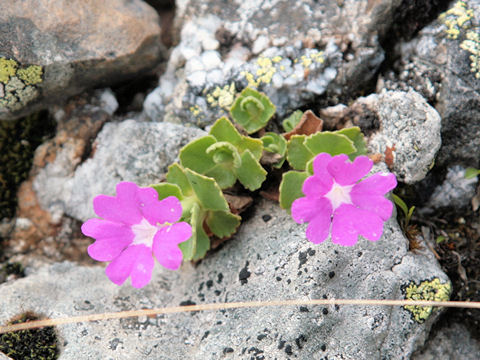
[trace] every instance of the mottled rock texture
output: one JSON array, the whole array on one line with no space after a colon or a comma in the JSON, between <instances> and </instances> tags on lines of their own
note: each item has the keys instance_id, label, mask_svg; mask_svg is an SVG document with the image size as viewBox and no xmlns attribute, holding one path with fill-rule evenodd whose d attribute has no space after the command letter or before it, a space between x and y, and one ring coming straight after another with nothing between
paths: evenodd
<instances>
[{"instance_id":1,"label":"mottled rock texture","mask_svg":"<svg viewBox=\"0 0 480 360\"><path fill-rule=\"evenodd\" d=\"M408 253L408 243L394 218L386 222L383 237L374 244L362 238L355 247L343 247L332 244L329 240L317 246L305 240L304 227L293 222L288 214L273 202L263 201L256 208L254 216L242 226L238 234L196 266L186 263L176 272L164 270L157 265L151 283L141 290L135 289L128 284L119 287L109 282L101 267L82 267L68 262L43 268L20 280L0 285L1 323L27 309L53 317L60 317L123 310L221 302L288 299L349 298L383 298L402 299L431 294L438 290L448 292L449 282L430 253ZM431 325L439 313L398 307L327 306L323 307L295 306L198 312L64 325L57 328L64 345L59 359L183 359L264 358L335 359L407 359L424 341ZM418 290L422 284L427 284L424 290Z\"/></svg>"},{"instance_id":2,"label":"mottled rock texture","mask_svg":"<svg viewBox=\"0 0 480 360\"><path fill-rule=\"evenodd\" d=\"M10 119L21 116L59 101L67 96L79 93L87 88L114 83L137 75L156 66L161 58L163 46L160 41L160 28L158 15L149 5L139 0L121 0L113 2L104 0L69 1L65 0L29 0L23 1L5 0L0 3L0 119Z\"/></svg>"}]
</instances>

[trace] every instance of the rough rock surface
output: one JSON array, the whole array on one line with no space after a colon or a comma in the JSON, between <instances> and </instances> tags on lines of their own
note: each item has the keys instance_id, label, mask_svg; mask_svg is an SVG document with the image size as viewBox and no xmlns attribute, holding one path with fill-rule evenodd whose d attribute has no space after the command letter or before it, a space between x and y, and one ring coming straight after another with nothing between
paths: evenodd
<instances>
[{"instance_id":1,"label":"rough rock surface","mask_svg":"<svg viewBox=\"0 0 480 360\"><path fill-rule=\"evenodd\" d=\"M153 68L161 58L163 48L160 41L160 30L158 14L145 2L138 0L117 0L114 7L110 1L102 0L75 1L57 0L29 0L23 1L3 0L0 5L0 119L9 119L21 116L71 95L79 93L87 88L114 83L132 77L143 71Z\"/></svg>"},{"instance_id":2,"label":"rough rock surface","mask_svg":"<svg viewBox=\"0 0 480 360\"><path fill-rule=\"evenodd\" d=\"M411 184L422 180L433 165L436 154L441 144L440 130L441 126L441 120L436 110L417 92L411 90L407 92L397 91L386 91L363 98L359 98L354 105L358 107L364 105L379 121L379 130L372 135L368 145L370 151L387 155L391 150L392 158L392 164L387 163L400 181Z\"/></svg>"},{"instance_id":3,"label":"rough rock surface","mask_svg":"<svg viewBox=\"0 0 480 360\"><path fill-rule=\"evenodd\" d=\"M480 342L472 337L464 325L457 323L453 323L443 327L434 333L430 339L427 342L424 349L414 354L411 359L414 360L436 360L440 359L445 360L455 360L459 359L466 360L477 360L480 353Z\"/></svg>"},{"instance_id":4,"label":"rough rock surface","mask_svg":"<svg viewBox=\"0 0 480 360\"><path fill-rule=\"evenodd\" d=\"M179 149L194 138L204 134L202 130L169 123L156 123L138 122L134 120L127 120L119 123L107 123L99 134L93 146L93 156L79 165L70 163L72 149L66 148L59 153L53 162L40 171L34 181L34 187L41 205L56 217L66 214L82 221L94 216L92 201L95 196L101 194L114 194L116 184L120 181L133 181L143 187L160 181L167 171L167 167L177 159Z\"/></svg>"},{"instance_id":5,"label":"rough rock surface","mask_svg":"<svg viewBox=\"0 0 480 360\"><path fill-rule=\"evenodd\" d=\"M272 202L262 201L256 209L254 216L243 225L237 235L195 267L187 262L176 273L156 266L151 283L139 291L128 284L119 287L109 282L101 267L82 267L69 262L42 268L23 279L0 285L0 309L0 324L27 309L53 317L58 317L134 309L218 302L289 299L348 298L404 299L409 290L423 282L449 285L448 279L438 266L431 253L413 253L407 251L408 244L394 217L386 222L383 236L376 244L363 239L354 247L343 247L332 244L329 240L318 246L305 240L305 227L295 224L288 214ZM432 323L440 312L434 311L428 318L422 310L414 317L412 312L401 307L297 306L293 307L268 307L253 309L238 309L124 319L59 326L58 331L64 345L59 359L175 359L270 358L295 357L301 359L323 358L336 359L407 359L424 341Z\"/></svg>"},{"instance_id":6,"label":"rough rock surface","mask_svg":"<svg viewBox=\"0 0 480 360\"><path fill-rule=\"evenodd\" d=\"M442 119L442 145L436 164L445 167L459 164L476 167L480 167L480 122L474 119L480 119L480 0L466 0L464 1L453 1L449 10L445 12L435 21L430 25L426 27L410 42L399 47L398 52L402 57L394 73L387 74L386 79L380 82L379 87L386 87L392 89L405 89L412 86L428 99L437 109Z\"/></svg>"},{"instance_id":7,"label":"rough rock surface","mask_svg":"<svg viewBox=\"0 0 480 360\"><path fill-rule=\"evenodd\" d=\"M255 87L265 92L277 107L277 115L284 117L294 110L327 94L333 102L338 102L338 98L351 99L373 79L385 56L379 42L392 24L393 15L401 4L402 0L386 1L349 0L343 1L318 1L310 0L299 2L276 0L263 1L253 0L240 3L211 0L206 2L182 1L177 2L177 24L181 31L179 44L173 49L165 74L161 77L159 86L147 98L144 105L146 115L156 121L187 122L204 127L226 112L238 92L247 86Z\"/></svg>"}]
</instances>

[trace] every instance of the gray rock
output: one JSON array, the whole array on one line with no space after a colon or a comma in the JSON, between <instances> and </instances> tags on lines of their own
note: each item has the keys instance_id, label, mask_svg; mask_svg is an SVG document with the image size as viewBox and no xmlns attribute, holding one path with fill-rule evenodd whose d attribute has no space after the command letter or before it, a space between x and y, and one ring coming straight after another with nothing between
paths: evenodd
<instances>
[{"instance_id":1,"label":"gray rock","mask_svg":"<svg viewBox=\"0 0 480 360\"><path fill-rule=\"evenodd\" d=\"M478 120L480 116L480 54L479 50L480 42L479 32L480 20L480 1L476 0L452 1L449 9L430 25L426 27L410 42L399 47L398 52L402 58L394 72L388 74L378 86L393 89L405 89L412 86L428 99L430 103L434 104L442 119L442 147L439 152L436 165L446 167L457 164L480 167L480 124Z\"/></svg>"},{"instance_id":2,"label":"gray rock","mask_svg":"<svg viewBox=\"0 0 480 360\"><path fill-rule=\"evenodd\" d=\"M256 87L267 94L276 106L278 117L284 117L294 110L324 96L335 102L339 99L353 99L373 79L384 58L384 53L378 41L384 38L393 21L393 15L402 4L401 0L388 1L384 0L374 2L365 0L345 1L318 1L310 0L299 2L272 0L262 2L251 0L240 3L211 0L206 2L182 1L177 3L177 27L181 29L179 44L172 51L165 74L161 77L159 85L144 101L144 113L154 121L164 121L190 123L203 127L214 122L216 118L226 114L236 95L246 86Z\"/></svg>"},{"instance_id":3,"label":"gray rock","mask_svg":"<svg viewBox=\"0 0 480 360\"><path fill-rule=\"evenodd\" d=\"M79 93L86 89L117 82L133 77L140 72L152 69L161 59L163 48L160 38L159 16L145 1L135 0L119 0L112 6L111 2L103 0L94 1L34 0L19 1L13 0L3 0L0 5L0 97L0 119L13 119L58 102L66 97Z\"/></svg>"},{"instance_id":4,"label":"gray rock","mask_svg":"<svg viewBox=\"0 0 480 360\"><path fill-rule=\"evenodd\" d=\"M115 185L121 181L132 181L143 187L160 181L167 171L167 167L177 159L180 148L194 138L205 133L201 130L168 123L157 123L137 122L133 120L127 120L119 123L107 123L98 135L94 147L93 157L81 163L71 163L72 153L76 152L74 147L65 146L57 155L55 161L40 170L34 181L34 188L41 205L56 217L66 214L82 221L95 216L92 206L92 199L99 194L114 195Z\"/></svg>"},{"instance_id":5,"label":"gray rock","mask_svg":"<svg viewBox=\"0 0 480 360\"><path fill-rule=\"evenodd\" d=\"M477 360L480 353L480 342L471 336L468 330L463 324L457 323L453 323L439 329L427 342L422 350L413 354L411 360L436 360L440 359L445 360Z\"/></svg>"},{"instance_id":6,"label":"gray rock","mask_svg":"<svg viewBox=\"0 0 480 360\"><path fill-rule=\"evenodd\" d=\"M443 183L436 187L428 202L427 206L431 208L436 209L443 207L452 207L458 209L464 208L471 205L470 204L471 199L475 196L476 186L478 182L478 178L466 179L465 176L465 168L457 165L448 169L447 175Z\"/></svg>"},{"instance_id":7,"label":"gray rock","mask_svg":"<svg viewBox=\"0 0 480 360\"><path fill-rule=\"evenodd\" d=\"M441 121L440 117L434 108L430 106L422 96L413 90L407 92L397 91L384 91L379 94L373 94L365 98L359 98L355 104L364 105L378 117L380 124L380 129L370 137L368 147L371 152L384 154L387 146L391 148L395 147L392 170L400 181L411 184L422 180L433 165L436 154L441 144L440 132L441 128Z\"/></svg>"},{"instance_id":8,"label":"gray rock","mask_svg":"<svg viewBox=\"0 0 480 360\"><path fill-rule=\"evenodd\" d=\"M374 244L362 238L355 247L338 247L328 240L320 245L310 244L305 237L305 227L295 224L288 214L272 202L262 201L255 210L254 216L243 225L236 236L196 266L186 263L175 273L156 266L151 283L139 291L126 284L120 287L109 282L101 267L84 267L66 262L43 268L23 279L0 285L0 324L27 309L53 317L60 317L145 308L155 308L190 303L202 303L290 299L347 298L402 299L421 282L450 285L446 275L441 271L432 254L407 252L408 244L394 217L386 222L383 237ZM57 328L64 345L59 359L208 359L264 357L284 359L290 356L302 359L322 358L337 359L407 359L424 341L432 324L440 312L418 312L416 316L402 307L352 306L299 307L295 306L236 309L134 318L64 325Z\"/></svg>"}]
</instances>

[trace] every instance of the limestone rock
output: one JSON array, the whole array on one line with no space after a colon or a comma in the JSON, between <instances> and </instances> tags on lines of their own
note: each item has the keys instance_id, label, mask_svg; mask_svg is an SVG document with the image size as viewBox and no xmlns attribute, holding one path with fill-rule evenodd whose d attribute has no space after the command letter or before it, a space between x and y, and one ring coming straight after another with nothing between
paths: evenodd
<instances>
[{"instance_id":1,"label":"limestone rock","mask_svg":"<svg viewBox=\"0 0 480 360\"><path fill-rule=\"evenodd\" d=\"M5 0L0 5L0 119L12 119L26 114L89 88L118 82L134 76L140 72L153 68L160 61L162 54L159 19L155 11L143 1L118 0L113 7L111 1L101 0L76 1L56 0L29 0L25 1Z\"/></svg>"},{"instance_id":2,"label":"limestone rock","mask_svg":"<svg viewBox=\"0 0 480 360\"><path fill-rule=\"evenodd\" d=\"M413 253L407 251L408 244L394 217L386 222L383 237L375 244L362 238L355 247L340 247L328 240L317 246L305 239L305 227L294 223L288 214L272 202L261 201L252 218L244 223L236 236L196 266L186 263L176 272L164 270L157 263L151 283L141 290L135 289L128 284L119 287L108 281L102 267L84 267L66 262L43 268L22 279L0 285L0 324L27 309L54 317L61 317L113 311L220 302L290 299L347 298L366 299L371 298L402 299L443 289L447 294L450 285L446 276L439 268L432 254L427 252ZM264 357L309 359L327 357L331 359L407 359L424 341L433 322L440 312L396 307L329 306L321 307L304 306L299 307L269 307L200 312L82 323L60 326L57 330L65 345L61 351L61 360L102 358L129 359L210 359Z\"/></svg>"},{"instance_id":3,"label":"limestone rock","mask_svg":"<svg viewBox=\"0 0 480 360\"><path fill-rule=\"evenodd\" d=\"M107 123L99 134L93 146L92 157L82 163L71 164L71 153L74 149L64 148L57 156L53 162L46 165L39 173L34 181L34 186L41 205L59 219L64 213L82 221L94 216L92 204L93 198L100 194L114 195L116 184L121 181L132 181L141 186L146 186L161 181L167 171L167 167L177 159L180 148L196 137L205 134L201 130L168 123L156 123L138 122L134 120L127 120L117 123Z\"/></svg>"},{"instance_id":4,"label":"limestone rock","mask_svg":"<svg viewBox=\"0 0 480 360\"><path fill-rule=\"evenodd\" d=\"M476 120L480 118L480 7L480 0L451 1L450 9L440 15L438 19L424 29L411 41L400 46L398 51L402 58L394 72L388 74L378 86L392 89L405 89L411 86L424 95L437 109L442 119L442 145L436 163L443 168L457 164L476 167L480 167L480 122Z\"/></svg>"},{"instance_id":5,"label":"limestone rock","mask_svg":"<svg viewBox=\"0 0 480 360\"><path fill-rule=\"evenodd\" d=\"M372 80L384 58L384 53L378 42L384 38L393 20L395 12L402 4L402 0L386 1L349 0L345 1L318 1L310 0L299 2L272 0L261 2L252 0L239 3L210 0L206 2L188 1L177 1L177 25L181 30L179 43L172 51L165 74L161 77L159 86L145 99L144 111L152 120L190 123L205 127L227 112L236 95L246 86L256 87L267 94L276 106L278 117L284 117L294 110L327 95L334 103L341 99L352 99Z\"/></svg>"}]
</instances>

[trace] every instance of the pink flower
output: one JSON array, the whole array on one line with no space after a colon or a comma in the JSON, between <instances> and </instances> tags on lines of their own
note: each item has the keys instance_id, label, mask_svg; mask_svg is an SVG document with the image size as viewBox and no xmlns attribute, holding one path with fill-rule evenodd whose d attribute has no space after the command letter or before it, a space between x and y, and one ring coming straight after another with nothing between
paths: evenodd
<instances>
[{"instance_id":1,"label":"pink flower","mask_svg":"<svg viewBox=\"0 0 480 360\"><path fill-rule=\"evenodd\" d=\"M113 283L121 286L130 275L133 287L140 288L149 283L154 264L153 253L161 265L168 269L177 270L182 260L182 252L177 245L189 239L192 234L191 226L185 222L176 223L182 215L182 208L179 200L175 197L171 196L159 201L157 192L152 188L140 188L135 183L127 182L121 182L116 187L117 196L100 195L94 198L93 204L95 213L104 219L93 218L86 221L81 228L84 235L94 238L96 241L88 247L88 254L94 259L100 261L112 261L106 268L106 274Z\"/></svg>"},{"instance_id":2,"label":"pink flower","mask_svg":"<svg viewBox=\"0 0 480 360\"><path fill-rule=\"evenodd\" d=\"M383 222L390 218L393 208L393 204L383 196L397 186L397 182L394 174L377 173L361 181L360 180L372 169L373 163L367 156L358 156L352 164L344 153L333 157L326 153L320 153L314 160L313 165L314 175L305 180L302 190L306 196L295 200L292 205L291 212L293 219L298 223L308 222L306 236L312 243L321 243L331 234L332 242L345 246L353 246L358 240L358 234L371 241L379 240L383 232Z\"/></svg>"}]
</instances>

